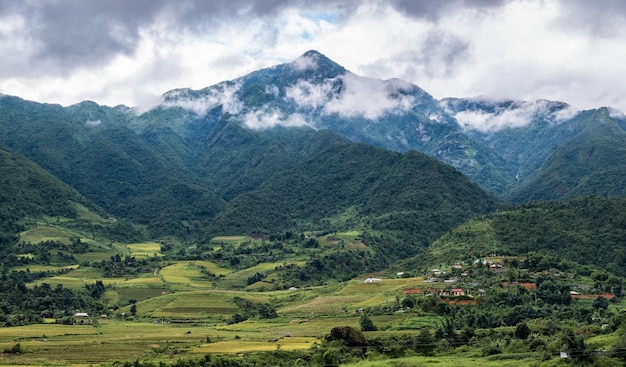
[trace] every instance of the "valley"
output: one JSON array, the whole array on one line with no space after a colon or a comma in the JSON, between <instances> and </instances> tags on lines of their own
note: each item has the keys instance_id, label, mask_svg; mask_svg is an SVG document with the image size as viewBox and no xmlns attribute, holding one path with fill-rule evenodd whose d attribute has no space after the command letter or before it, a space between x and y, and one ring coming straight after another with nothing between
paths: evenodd
<instances>
[{"instance_id":1,"label":"valley","mask_svg":"<svg viewBox=\"0 0 626 367\"><path fill-rule=\"evenodd\" d=\"M29 282L28 287L41 296L30 297L35 319L4 318L5 328L0 329L1 365L68 365L136 363L193 363L213 357L217 363L291 365L296 359L305 365L325 365L336 359L344 365L386 366L390 363L451 363L498 365L505 363L533 366L541 360L556 361L563 347L560 341L568 331L585 337L586 358L610 361L611 350L619 341L623 280L594 265L584 265L534 251L525 256L515 256L502 244L494 248L484 242L484 234L470 234L481 220L493 221L491 214L444 236L423 254L377 271L355 272L353 268L344 268L342 273L312 266L329 254L371 252L358 231L327 233L279 233L263 238L243 236L217 236L200 253L190 246L164 240L156 242L118 243L99 236L80 237L80 232L70 230L73 219L59 217L40 222L20 234L24 241L37 241L48 249L50 257L44 260L34 251L17 256L22 265L13 267L14 274L46 273L43 278ZM337 326L348 326L361 331L368 342L366 355L324 339ZM71 289L76 296L93 298L98 302L83 304L83 308L41 308L46 304L42 289L58 290ZM450 241L456 241L463 235L467 247L450 246ZM519 335L520 324L528 328L528 334ZM50 246L74 243L74 247Z\"/></svg>"},{"instance_id":2,"label":"valley","mask_svg":"<svg viewBox=\"0 0 626 367\"><path fill-rule=\"evenodd\" d=\"M49 366L343 366L476 365L555 366L564 363L611 366L622 364L626 355L626 319L624 297L626 250L626 187L623 179L626 118L608 107L575 112L565 102L490 100L479 98L435 99L416 85L395 79L379 80L357 76L315 50L297 59L202 89L179 89L166 92L157 106L141 113L127 106L109 107L86 101L68 107L38 103L2 94L0 103L0 365ZM504 128L501 122L514 117L516 123Z\"/></svg>"}]
</instances>

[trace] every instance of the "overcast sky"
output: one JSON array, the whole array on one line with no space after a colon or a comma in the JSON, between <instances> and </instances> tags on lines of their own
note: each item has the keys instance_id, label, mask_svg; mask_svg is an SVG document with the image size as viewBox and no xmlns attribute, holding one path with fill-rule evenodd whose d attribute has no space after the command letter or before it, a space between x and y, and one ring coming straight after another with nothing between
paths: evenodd
<instances>
[{"instance_id":1,"label":"overcast sky","mask_svg":"<svg viewBox=\"0 0 626 367\"><path fill-rule=\"evenodd\" d=\"M150 104L165 91L183 87L200 88L244 75L257 69L291 61L310 49L316 49L356 74L380 79L399 78L415 83L437 98L482 96L528 100L544 99L565 101L580 109L611 106L626 112L626 1L618 0L492 0L392 0L384 1L328 0L324 1L286 0L175 0L0 0L0 92L32 100L67 105L88 99L107 105L140 106Z\"/></svg>"}]
</instances>

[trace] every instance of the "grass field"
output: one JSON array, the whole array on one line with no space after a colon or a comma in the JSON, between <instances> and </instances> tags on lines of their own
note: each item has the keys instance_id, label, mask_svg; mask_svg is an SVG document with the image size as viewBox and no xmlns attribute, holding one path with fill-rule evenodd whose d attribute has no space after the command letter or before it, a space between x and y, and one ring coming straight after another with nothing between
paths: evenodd
<instances>
[{"instance_id":1,"label":"grass field","mask_svg":"<svg viewBox=\"0 0 626 367\"><path fill-rule=\"evenodd\" d=\"M249 352L268 351L283 350L287 351L291 350L310 349L317 343L321 343L319 339L308 337L286 337L284 336L276 339L261 341L243 341L237 340L219 341L215 343L205 344L195 347L191 349L193 353L238 353Z\"/></svg>"}]
</instances>

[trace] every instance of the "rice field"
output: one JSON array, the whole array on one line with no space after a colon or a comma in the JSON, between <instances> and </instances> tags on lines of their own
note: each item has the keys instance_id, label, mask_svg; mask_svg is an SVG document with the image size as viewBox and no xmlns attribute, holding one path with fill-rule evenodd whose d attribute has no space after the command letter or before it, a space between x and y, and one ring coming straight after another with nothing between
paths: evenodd
<instances>
[{"instance_id":1,"label":"rice field","mask_svg":"<svg viewBox=\"0 0 626 367\"><path fill-rule=\"evenodd\" d=\"M465 353L451 356L426 357L418 356L400 358L374 361L363 361L353 364L341 364L345 367L388 367L411 366L427 366L450 367L466 366L495 367L523 367L540 366L538 362L542 357L538 355L528 356L520 358L507 359L497 355L489 357L479 357Z\"/></svg>"},{"instance_id":2,"label":"rice field","mask_svg":"<svg viewBox=\"0 0 626 367\"><path fill-rule=\"evenodd\" d=\"M153 242L146 242L144 243L137 243L127 244L126 247L130 250L130 255L136 258L149 257L159 256L163 256L160 251L161 251L161 245L157 243Z\"/></svg>"},{"instance_id":3,"label":"rice field","mask_svg":"<svg viewBox=\"0 0 626 367\"><path fill-rule=\"evenodd\" d=\"M20 238L20 242L25 243L29 242L34 244L46 241L56 241L69 244L71 242L69 237L78 237L78 235L74 233L69 233L67 229L60 228L47 224L39 223L39 224L19 234Z\"/></svg>"},{"instance_id":4,"label":"rice field","mask_svg":"<svg viewBox=\"0 0 626 367\"><path fill-rule=\"evenodd\" d=\"M201 267L202 267L208 272L212 274L217 276L224 275L228 274L232 272L232 269L225 268L221 267L215 263L210 261L197 260L193 262L195 264Z\"/></svg>"},{"instance_id":5,"label":"rice field","mask_svg":"<svg viewBox=\"0 0 626 367\"><path fill-rule=\"evenodd\" d=\"M170 288L182 290L203 289L209 289L213 287L213 283L202 271L204 268L192 262L182 261L160 269L158 273L165 283L169 284Z\"/></svg>"},{"instance_id":6,"label":"rice field","mask_svg":"<svg viewBox=\"0 0 626 367\"><path fill-rule=\"evenodd\" d=\"M298 337L282 336L284 337L262 341L248 341L234 340L220 341L213 343L200 345L191 349L192 353L233 353L256 352L281 350L288 351L305 349L309 349L320 343L320 339L308 337Z\"/></svg>"}]
</instances>

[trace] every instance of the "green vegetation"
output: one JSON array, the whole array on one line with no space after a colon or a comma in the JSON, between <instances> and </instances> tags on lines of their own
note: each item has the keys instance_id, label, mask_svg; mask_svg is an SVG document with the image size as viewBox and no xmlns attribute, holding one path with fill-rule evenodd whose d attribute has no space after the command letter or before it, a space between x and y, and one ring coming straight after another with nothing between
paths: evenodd
<instances>
[{"instance_id":1,"label":"green vegetation","mask_svg":"<svg viewBox=\"0 0 626 367\"><path fill-rule=\"evenodd\" d=\"M471 261L496 253L502 255L516 255L532 257L542 255L546 260L551 257L558 258L553 266L565 270L572 267L569 263L576 263L594 265L609 273L625 276L623 265L625 260L623 247L626 224L626 200L595 197L583 197L564 202L547 202L523 205L517 208L494 213L483 217L472 219L444 235L429 248L425 259L415 259L419 262L425 261L433 264L446 263L455 258ZM579 270L588 274L590 270Z\"/></svg>"},{"instance_id":2,"label":"green vegetation","mask_svg":"<svg viewBox=\"0 0 626 367\"><path fill-rule=\"evenodd\" d=\"M595 111L589 111L584 116L586 123L584 129L577 135L559 147L550 155L536 175L510 194L511 199L517 202L525 202L533 200L565 200L586 195L598 195L610 197L624 197L626 193L626 188L622 183L623 173L626 169L626 133L622 127L609 116L609 111L605 108Z\"/></svg>"},{"instance_id":3,"label":"green vegetation","mask_svg":"<svg viewBox=\"0 0 626 367\"><path fill-rule=\"evenodd\" d=\"M323 122L370 144L390 139L399 153L347 141L331 131L303 128L249 129L219 107L200 117L178 108L161 107L137 117L123 107L109 108L86 102L68 107L38 104L5 95L0 102L0 240L0 365L207 366L324 366L328 365L393 366L422 364L558 366L563 352L573 364L617 365L623 363L626 340L624 285L626 206L621 179L624 132L606 110L586 111L565 128L537 120L530 131L510 130L485 138L462 134L444 118L435 127L422 111L387 118L390 126L332 116ZM252 107L277 99L263 87L269 82L288 83L296 78L323 78L281 66L245 77L240 99ZM535 178L523 177L515 200L559 197L570 201L529 203L507 208L456 170L410 148L416 144L461 169L474 170L475 178L498 193L516 186L514 169L540 172ZM549 131L563 142L549 158L552 147L534 141L532 156L526 148L512 147L499 159L489 150L518 138L529 141ZM438 109L435 100L416 88L402 92L419 99L424 108ZM320 65L325 76L334 77L345 71L324 57ZM199 98L212 91L179 91ZM281 108L289 112L294 107L280 98ZM368 126L372 135L363 134L362 126ZM584 196L593 192L610 197ZM510 161L525 161L521 168Z\"/></svg>"}]
</instances>

